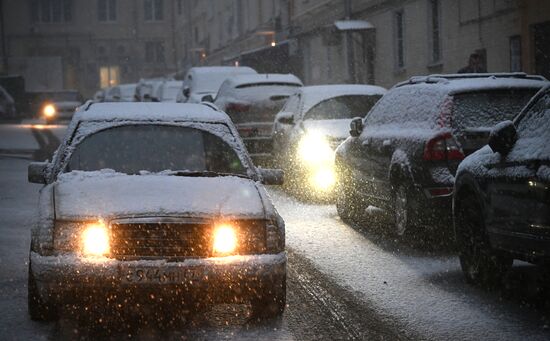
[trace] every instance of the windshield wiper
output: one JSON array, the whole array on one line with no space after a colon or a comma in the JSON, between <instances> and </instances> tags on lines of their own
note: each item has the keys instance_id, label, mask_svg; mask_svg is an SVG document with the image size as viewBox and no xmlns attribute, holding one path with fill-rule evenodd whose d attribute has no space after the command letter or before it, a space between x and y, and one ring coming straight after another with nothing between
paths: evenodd
<instances>
[{"instance_id":1,"label":"windshield wiper","mask_svg":"<svg viewBox=\"0 0 550 341\"><path fill-rule=\"evenodd\" d=\"M230 173L210 171L193 171L181 170L177 171L170 171L163 174L175 176L198 177L215 177L230 176L234 176L248 179L250 178L246 175L242 174Z\"/></svg>"}]
</instances>

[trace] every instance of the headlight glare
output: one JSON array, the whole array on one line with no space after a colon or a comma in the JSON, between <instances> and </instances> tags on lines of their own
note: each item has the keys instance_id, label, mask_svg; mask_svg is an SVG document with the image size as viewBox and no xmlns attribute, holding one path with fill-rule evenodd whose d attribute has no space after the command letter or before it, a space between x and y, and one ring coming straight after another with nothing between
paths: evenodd
<instances>
[{"instance_id":1,"label":"headlight glare","mask_svg":"<svg viewBox=\"0 0 550 341\"><path fill-rule=\"evenodd\" d=\"M101 222L91 224L84 228L82 235L82 250L84 255L89 256L104 256L110 252L109 233L104 223Z\"/></svg>"},{"instance_id":2,"label":"headlight glare","mask_svg":"<svg viewBox=\"0 0 550 341\"><path fill-rule=\"evenodd\" d=\"M298 145L298 155L299 159L307 165L316 165L333 162L334 158L334 152L325 136L317 132L308 132L303 136Z\"/></svg>"},{"instance_id":3,"label":"headlight glare","mask_svg":"<svg viewBox=\"0 0 550 341\"><path fill-rule=\"evenodd\" d=\"M43 109L43 113L46 118L51 118L55 116L57 112L57 111L56 107L52 104L46 104Z\"/></svg>"},{"instance_id":4,"label":"headlight glare","mask_svg":"<svg viewBox=\"0 0 550 341\"><path fill-rule=\"evenodd\" d=\"M238 241L236 232L234 227L228 224L218 225L214 230L213 237L213 252L217 255L228 255L235 252L237 248Z\"/></svg>"}]
</instances>

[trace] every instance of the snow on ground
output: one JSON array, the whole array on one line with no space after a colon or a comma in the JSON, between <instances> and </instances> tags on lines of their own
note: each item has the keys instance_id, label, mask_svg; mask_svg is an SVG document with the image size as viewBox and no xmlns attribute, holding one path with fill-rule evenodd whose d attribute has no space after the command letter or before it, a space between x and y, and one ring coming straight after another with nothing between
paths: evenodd
<instances>
[{"instance_id":1,"label":"snow on ground","mask_svg":"<svg viewBox=\"0 0 550 341\"><path fill-rule=\"evenodd\" d=\"M287 247L305 256L315 264L321 272L326 273L351 290L360 293L366 302L379 310L381 315L388 316L397 321L396 327L408 335L412 332L430 339L494 340L517 340L524 337L533 340L549 339L550 333L542 324L533 323L533 313L518 307L513 302L505 303L492 299L463 283L457 258L453 256L425 257L387 248L370 240L338 219L335 207L331 205L324 206L301 204L278 190L270 189L271 194L277 208L286 222Z\"/></svg>"}]
</instances>

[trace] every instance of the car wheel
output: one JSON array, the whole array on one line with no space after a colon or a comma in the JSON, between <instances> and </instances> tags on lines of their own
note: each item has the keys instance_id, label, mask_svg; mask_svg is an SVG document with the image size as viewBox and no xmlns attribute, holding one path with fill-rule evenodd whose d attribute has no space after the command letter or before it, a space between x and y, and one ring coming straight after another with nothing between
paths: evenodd
<instances>
[{"instance_id":1,"label":"car wheel","mask_svg":"<svg viewBox=\"0 0 550 341\"><path fill-rule=\"evenodd\" d=\"M357 222L362 218L365 206L361 201L354 193L352 189L338 181L336 188L335 199L336 206L337 212L340 217L344 222L348 223L352 223Z\"/></svg>"},{"instance_id":2,"label":"car wheel","mask_svg":"<svg viewBox=\"0 0 550 341\"><path fill-rule=\"evenodd\" d=\"M57 311L54 307L45 303L39 293L33 273L32 273L30 264L29 262L28 281L28 311L31 319L35 321L51 321L56 320L57 316Z\"/></svg>"},{"instance_id":3,"label":"car wheel","mask_svg":"<svg viewBox=\"0 0 550 341\"><path fill-rule=\"evenodd\" d=\"M273 318L282 315L286 306L286 275L284 275L281 282L272 286L269 290L264 290L262 295L252 300L251 305L252 313L251 311L251 316L258 319L262 319Z\"/></svg>"},{"instance_id":4,"label":"car wheel","mask_svg":"<svg viewBox=\"0 0 550 341\"><path fill-rule=\"evenodd\" d=\"M414 222L413 211L410 207L411 205L410 194L409 190L405 184L399 183L394 191L394 216L395 232L397 236L401 237L412 230L413 230L413 220Z\"/></svg>"},{"instance_id":5,"label":"car wheel","mask_svg":"<svg viewBox=\"0 0 550 341\"><path fill-rule=\"evenodd\" d=\"M457 239L459 251L459 257L462 270L468 283L489 288L493 288L500 285L505 274L512 265L513 259L501 252L492 249L486 232L480 205L474 196L468 195L459 200L457 207L456 217L456 223Z\"/></svg>"}]
</instances>

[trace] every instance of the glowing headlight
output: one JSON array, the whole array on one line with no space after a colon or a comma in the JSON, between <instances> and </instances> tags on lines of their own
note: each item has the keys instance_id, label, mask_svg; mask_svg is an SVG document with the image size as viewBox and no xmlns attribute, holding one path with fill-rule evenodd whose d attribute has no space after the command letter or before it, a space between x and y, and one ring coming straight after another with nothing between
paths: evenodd
<instances>
[{"instance_id":1,"label":"glowing headlight","mask_svg":"<svg viewBox=\"0 0 550 341\"><path fill-rule=\"evenodd\" d=\"M324 191L331 189L334 185L336 181L336 176L334 170L330 166L326 168L322 168L315 171L311 176L310 181L314 188Z\"/></svg>"},{"instance_id":2,"label":"glowing headlight","mask_svg":"<svg viewBox=\"0 0 550 341\"><path fill-rule=\"evenodd\" d=\"M108 231L106 227L102 222L92 224L88 225L82 232L82 249L84 254L88 256L103 256L109 253L110 250L109 235Z\"/></svg>"},{"instance_id":3,"label":"glowing headlight","mask_svg":"<svg viewBox=\"0 0 550 341\"><path fill-rule=\"evenodd\" d=\"M298 155L301 160L305 163L309 165L316 165L326 163L331 163L334 159L334 152L331 147L326 137L319 133L313 132L309 132L303 137L299 143L298 148Z\"/></svg>"},{"instance_id":4,"label":"glowing headlight","mask_svg":"<svg viewBox=\"0 0 550 341\"><path fill-rule=\"evenodd\" d=\"M234 228L229 225L220 225L214 230L213 239L213 253L220 255L226 255L231 253L235 251L237 247L237 235Z\"/></svg>"},{"instance_id":5,"label":"glowing headlight","mask_svg":"<svg viewBox=\"0 0 550 341\"><path fill-rule=\"evenodd\" d=\"M51 118L55 116L57 111L55 106L52 104L46 104L43 109L43 113L46 118Z\"/></svg>"}]
</instances>

